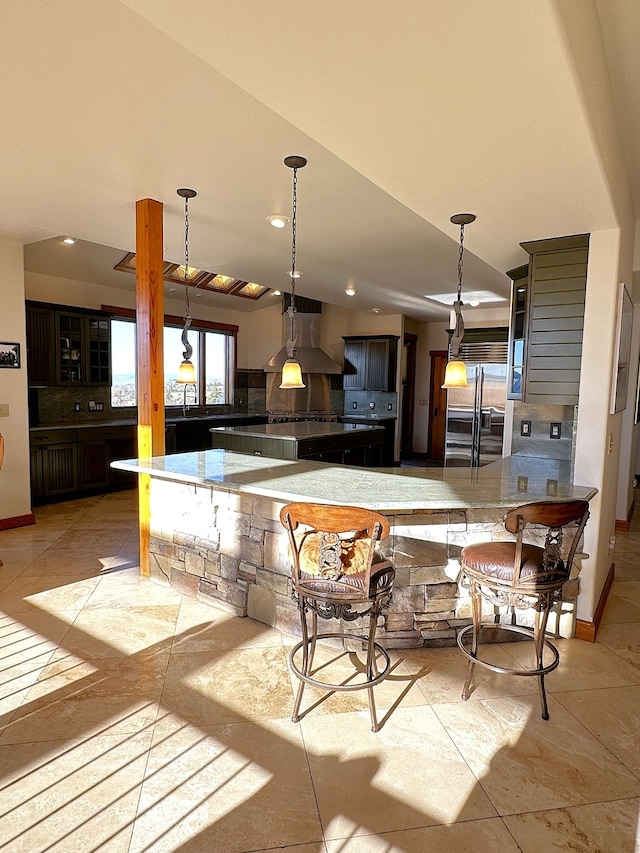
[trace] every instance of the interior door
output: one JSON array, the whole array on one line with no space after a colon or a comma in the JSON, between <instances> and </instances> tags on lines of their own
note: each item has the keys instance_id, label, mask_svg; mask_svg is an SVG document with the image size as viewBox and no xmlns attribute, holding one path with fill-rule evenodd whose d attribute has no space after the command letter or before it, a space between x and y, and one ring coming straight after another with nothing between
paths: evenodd
<instances>
[{"instance_id":1,"label":"interior door","mask_svg":"<svg viewBox=\"0 0 640 853\"><path fill-rule=\"evenodd\" d=\"M430 459L437 460L444 460L446 421L447 392L441 388L444 378L448 355L446 351L430 351L431 363L431 370L429 407L429 433L427 454Z\"/></svg>"}]
</instances>

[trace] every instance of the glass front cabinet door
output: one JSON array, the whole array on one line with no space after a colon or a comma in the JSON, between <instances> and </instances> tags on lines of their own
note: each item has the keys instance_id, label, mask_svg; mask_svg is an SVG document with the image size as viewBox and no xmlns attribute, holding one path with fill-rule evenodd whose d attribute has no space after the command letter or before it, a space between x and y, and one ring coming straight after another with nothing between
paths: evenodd
<instances>
[{"instance_id":1,"label":"glass front cabinet door","mask_svg":"<svg viewBox=\"0 0 640 853\"><path fill-rule=\"evenodd\" d=\"M509 336L508 369L507 398L514 400L524 400L526 352L528 319L529 291L528 264L507 272L512 281L511 312Z\"/></svg>"}]
</instances>

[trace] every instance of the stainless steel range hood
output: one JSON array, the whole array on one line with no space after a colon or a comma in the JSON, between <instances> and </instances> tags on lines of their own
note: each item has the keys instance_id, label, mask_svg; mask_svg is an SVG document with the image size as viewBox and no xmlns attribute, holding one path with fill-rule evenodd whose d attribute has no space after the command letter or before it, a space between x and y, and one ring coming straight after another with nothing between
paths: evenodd
<instances>
[{"instance_id":1,"label":"stainless steel range hood","mask_svg":"<svg viewBox=\"0 0 640 853\"><path fill-rule=\"evenodd\" d=\"M325 353L319 346L322 303L311 299L296 297L296 318L297 340L295 350L295 358L300 364L302 373L321 374L342 374L342 368ZM285 345L265 364L264 371L270 373L281 372L284 363L288 357ZM289 294L283 294L283 331L282 340L286 343L290 334L290 316L286 313L290 299Z\"/></svg>"}]
</instances>

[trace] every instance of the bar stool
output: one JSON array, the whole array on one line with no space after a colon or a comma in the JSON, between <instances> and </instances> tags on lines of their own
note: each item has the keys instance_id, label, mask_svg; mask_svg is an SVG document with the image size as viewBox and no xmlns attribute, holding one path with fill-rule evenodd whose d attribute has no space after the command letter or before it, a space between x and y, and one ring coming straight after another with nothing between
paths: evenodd
<instances>
[{"instance_id":1,"label":"bar stool","mask_svg":"<svg viewBox=\"0 0 640 853\"><path fill-rule=\"evenodd\" d=\"M379 731L372 688L388 675L391 663L387 651L375 641L376 626L382 610L390 601L395 572L391 564L376 554L376 544L389 535L389 521L377 512L358 507L296 502L284 506L280 514L281 521L288 533L292 566L292 596L298 603L303 639L293 647L289 657L290 668L299 681L291 721L298 722L307 711L301 714L300 709L305 684L333 692L344 692L367 688L372 732ZM354 643L367 652L362 680L339 683L319 680L313 666L317 640L323 639ZM368 615L368 632L357 634L340 630L333 632L318 632L318 617L325 620L342 620L348 623ZM300 663L296 660L300 649L302 653Z\"/></svg>"},{"instance_id":2,"label":"bar stool","mask_svg":"<svg viewBox=\"0 0 640 853\"><path fill-rule=\"evenodd\" d=\"M463 701L469 698L472 675L476 664L495 672L520 676L538 677L543 720L549 718L544 681L545 676L559 665L559 651L545 636L549 612L561 597L563 584L569 579L575 553L589 515L588 502L584 500L550 501L535 502L517 507L504 515L505 530L517 536L513 542L493 541L466 546L461 553L462 585L470 589L472 608L472 624L462 629L457 636L458 645L469 662L462 694ZM492 664L478 657L478 644L481 629L514 631L533 639L536 667L531 669L509 669ZM531 608L535 610L533 629L515 624L515 615L511 624L482 622L482 598L499 607L508 607L515 611ZM529 526L547 528L543 546L524 543L525 529ZM544 666L543 653L546 646L552 654L552 661ZM464 639L468 631L472 634L470 646L465 646Z\"/></svg>"},{"instance_id":3,"label":"bar stool","mask_svg":"<svg viewBox=\"0 0 640 853\"><path fill-rule=\"evenodd\" d=\"M4 456L5 442L4 437L0 432L0 470L2 467ZM0 566L4 565L0 558Z\"/></svg>"}]
</instances>

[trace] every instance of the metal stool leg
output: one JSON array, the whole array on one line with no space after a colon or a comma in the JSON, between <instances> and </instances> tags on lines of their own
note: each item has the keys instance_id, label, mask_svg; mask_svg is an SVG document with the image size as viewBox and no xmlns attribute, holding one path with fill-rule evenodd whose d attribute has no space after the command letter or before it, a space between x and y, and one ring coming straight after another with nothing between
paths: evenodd
<instances>
[{"instance_id":1,"label":"metal stool leg","mask_svg":"<svg viewBox=\"0 0 640 853\"><path fill-rule=\"evenodd\" d=\"M472 619L473 623L472 638L470 653L474 659L477 655L477 651L478 645L482 611L482 597L474 582L471 587L472 611ZM467 673L462 693L462 699L466 701L469 697L472 677L475 664L474 660L470 659L467 668Z\"/></svg>"},{"instance_id":2,"label":"metal stool leg","mask_svg":"<svg viewBox=\"0 0 640 853\"><path fill-rule=\"evenodd\" d=\"M535 610L534 627L534 641L537 671L543 670L543 661L544 645L546 628L551 602L547 600L543 605L541 610ZM548 720L549 716L544 679L544 673L539 674L539 687L542 715L543 720Z\"/></svg>"}]
</instances>

